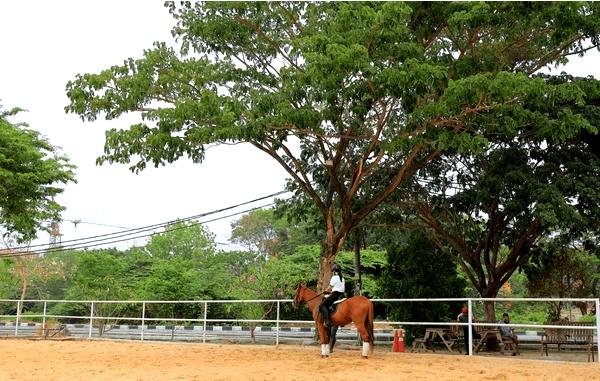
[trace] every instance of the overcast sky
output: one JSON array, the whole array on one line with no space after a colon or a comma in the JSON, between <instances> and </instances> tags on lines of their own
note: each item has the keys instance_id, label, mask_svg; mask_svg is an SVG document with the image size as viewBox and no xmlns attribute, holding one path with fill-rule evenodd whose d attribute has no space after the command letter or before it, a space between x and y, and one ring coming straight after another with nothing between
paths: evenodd
<instances>
[{"instance_id":1,"label":"overcast sky","mask_svg":"<svg viewBox=\"0 0 600 381\"><path fill-rule=\"evenodd\" d=\"M83 220L75 229L73 223L65 221L60 226L63 241L118 231L120 227L134 228L199 214L256 198L282 190L286 177L284 171L265 154L247 145L225 146L208 150L205 162L199 165L184 159L162 168L149 168L137 175L131 173L126 166L106 164L98 168L94 160L102 153L105 130L109 128L127 128L132 120L83 122L75 115L65 113L63 109L68 103L64 86L79 73L96 72L122 62L129 57L137 58L156 41L173 42L169 32L174 23L162 1L79 1L55 0L51 1L6 1L0 6L0 103L5 110L16 106L29 110L10 120L30 123L31 128L41 132L54 146L59 146L77 167L77 184L70 184L57 201L68 208L63 214L64 220ZM567 71L573 74L600 76L600 56L595 52L581 59L574 58ZM206 225L217 237L217 242L228 242L231 218ZM48 235L43 232L35 243L48 243ZM143 239L119 245L143 244ZM114 227L88 224L84 222L110 225Z\"/></svg>"},{"instance_id":2,"label":"overcast sky","mask_svg":"<svg viewBox=\"0 0 600 381\"><path fill-rule=\"evenodd\" d=\"M53 145L59 146L77 167L77 184L70 184L57 201L68 208L63 214L64 219L134 228L199 214L274 193L283 189L286 174L267 155L247 145L226 146L208 149L205 163L193 164L187 158L159 169L149 168L136 175L122 165L95 166L95 159L102 153L105 130L112 127L127 128L132 120L83 122L75 114L66 114L63 109L68 103L64 85L79 73L96 72L122 62L129 57L137 58L156 41L172 41L170 30L175 23L161 1L4 1L0 6L0 102L5 110L16 106L29 110L10 121L23 121L46 136ZM64 222L60 228L63 241L112 232L120 229L80 223L75 230L72 223ZM207 224L209 230L216 234L218 242L228 242L231 219ZM37 243L47 243L49 238L47 233L41 233Z\"/></svg>"}]
</instances>

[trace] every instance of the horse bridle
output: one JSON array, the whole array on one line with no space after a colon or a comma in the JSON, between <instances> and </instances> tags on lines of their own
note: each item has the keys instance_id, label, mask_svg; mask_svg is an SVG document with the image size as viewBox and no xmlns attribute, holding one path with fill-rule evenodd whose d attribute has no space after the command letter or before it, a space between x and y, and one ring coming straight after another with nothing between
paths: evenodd
<instances>
[{"instance_id":1,"label":"horse bridle","mask_svg":"<svg viewBox=\"0 0 600 381\"><path fill-rule=\"evenodd\" d=\"M324 294L324 292L321 292L305 302L306 303L310 302L311 301Z\"/></svg>"}]
</instances>

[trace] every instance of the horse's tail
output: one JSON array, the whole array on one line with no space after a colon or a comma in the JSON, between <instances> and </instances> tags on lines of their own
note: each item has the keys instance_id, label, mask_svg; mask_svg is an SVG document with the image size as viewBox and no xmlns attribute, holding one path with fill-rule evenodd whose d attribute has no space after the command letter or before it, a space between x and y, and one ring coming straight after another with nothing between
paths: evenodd
<instances>
[{"instance_id":1,"label":"horse's tail","mask_svg":"<svg viewBox=\"0 0 600 381\"><path fill-rule=\"evenodd\" d=\"M366 327L369 338L370 350L370 352L372 352L374 348L374 307L373 303L369 299L367 318L366 316L365 327Z\"/></svg>"}]
</instances>

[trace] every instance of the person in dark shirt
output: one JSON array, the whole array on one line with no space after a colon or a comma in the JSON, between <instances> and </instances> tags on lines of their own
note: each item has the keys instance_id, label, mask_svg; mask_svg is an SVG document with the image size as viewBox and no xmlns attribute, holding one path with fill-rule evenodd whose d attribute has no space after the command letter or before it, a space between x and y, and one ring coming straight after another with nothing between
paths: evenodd
<instances>
[{"instance_id":1,"label":"person in dark shirt","mask_svg":"<svg viewBox=\"0 0 600 381\"><path fill-rule=\"evenodd\" d=\"M461 312L457 317L457 321L461 323L469 323L468 311L468 307L463 306ZM469 336L468 338L469 327L466 325L462 326L464 337L464 342L466 354L467 356L469 353ZM480 335L475 331L474 326L472 326L472 336L473 340L480 339Z\"/></svg>"}]
</instances>

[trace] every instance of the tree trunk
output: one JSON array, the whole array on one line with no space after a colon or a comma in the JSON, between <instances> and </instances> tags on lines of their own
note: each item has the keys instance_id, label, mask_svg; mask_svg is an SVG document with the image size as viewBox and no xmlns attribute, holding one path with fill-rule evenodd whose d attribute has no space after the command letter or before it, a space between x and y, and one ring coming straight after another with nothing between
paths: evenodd
<instances>
[{"instance_id":1,"label":"tree trunk","mask_svg":"<svg viewBox=\"0 0 600 381\"><path fill-rule=\"evenodd\" d=\"M256 339L255 335L256 323L252 322L249 323L249 328L250 332L251 342L252 344L256 344Z\"/></svg>"},{"instance_id":2,"label":"tree trunk","mask_svg":"<svg viewBox=\"0 0 600 381\"><path fill-rule=\"evenodd\" d=\"M501 287L501 285L496 282L488 280L488 283L486 288L482 290L479 290L482 298L495 298L497 297ZM484 305L485 321L488 322L495 322L498 320L496 319L495 302L493 301L484 301Z\"/></svg>"},{"instance_id":3,"label":"tree trunk","mask_svg":"<svg viewBox=\"0 0 600 381\"><path fill-rule=\"evenodd\" d=\"M496 320L495 303L492 301L484 301L485 321L488 322L495 322Z\"/></svg>"},{"instance_id":4,"label":"tree trunk","mask_svg":"<svg viewBox=\"0 0 600 381\"><path fill-rule=\"evenodd\" d=\"M336 232L334 221L332 216L333 212L330 208L328 215L325 216L326 224L326 238L323 243L319 267L319 273L317 285L317 291L322 292L328 287L331 276L331 268L340 249L343 245L348 234L352 227L350 224L342 224Z\"/></svg>"},{"instance_id":5,"label":"tree trunk","mask_svg":"<svg viewBox=\"0 0 600 381\"><path fill-rule=\"evenodd\" d=\"M491 323L497 322L496 316L495 305L495 301L484 301L484 305L485 321ZM491 286L489 283L487 288L481 292L482 297L487 298L493 298L497 297L501 285L492 284ZM486 351L499 351L499 344L494 336L493 338L489 338L486 344ZM495 328L487 326L486 329Z\"/></svg>"},{"instance_id":6,"label":"tree trunk","mask_svg":"<svg viewBox=\"0 0 600 381\"><path fill-rule=\"evenodd\" d=\"M22 314L23 308L23 302L25 299L26 294L28 289L28 280L27 276L24 276L23 279L22 285L21 296L20 298L21 302L19 305L19 311L17 311L17 314L20 315Z\"/></svg>"},{"instance_id":7,"label":"tree trunk","mask_svg":"<svg viewBox=\"0 0 600 381\"><path fill-rule=\"evenodd\" d=\"M361 244L361 237L359 229L355 229L354 253L354 259L355 281L355 286L354 295L362 295L362 291L361 268L360 256Z\"/></svg>"},{"instance_id":8,"label":"tree trunk","mask_svg":"<svg viewBox=\"0 0 600 381\"><path fill-rule=\"evenodd\" d=\"M334 262L337 253L333 253L327 248L324 252L320 259L319 269L319 273L317 286L318 292L322 292L328 287L332 272L331 273L331 268Z\"/></svg>"}]
</instances>

